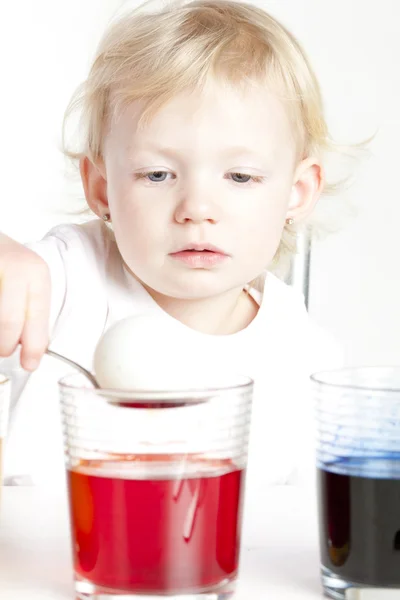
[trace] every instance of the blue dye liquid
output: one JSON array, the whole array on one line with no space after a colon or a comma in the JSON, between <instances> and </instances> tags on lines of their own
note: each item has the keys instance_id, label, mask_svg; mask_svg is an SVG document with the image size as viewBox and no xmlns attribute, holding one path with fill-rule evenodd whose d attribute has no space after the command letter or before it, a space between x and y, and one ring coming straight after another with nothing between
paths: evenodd
<instances>
[{"instance_id":1,"label":"blue dye liquid","mask_svg":"<svg viewBox=\"0 0 400 600\"><path fill-rule=\"evenodd\" d=\"M400 453L375 456L350 457L317 466L320 510L320 540L322 564L327 568L345 580L366 585L381 587L400 587Z\"/></svg>"}]
</instances>

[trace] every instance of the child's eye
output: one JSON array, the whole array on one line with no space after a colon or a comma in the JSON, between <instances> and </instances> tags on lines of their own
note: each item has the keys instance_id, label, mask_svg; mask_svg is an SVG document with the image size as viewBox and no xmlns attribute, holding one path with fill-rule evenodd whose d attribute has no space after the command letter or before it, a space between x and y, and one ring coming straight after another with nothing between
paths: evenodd
<instances>
[{"instance_id":1,"label":"child's eye","mask_svg":"<svg viewBox=\"0 0 400 600\"><path fill-rule=\"evenodd\" d=\"M166 181L172 174L166 171L157 170L157 171L146 172L140 173L136 173L136 177L139 179L144 179L154 183L158 183Z\"/></svg>"},{"instance_id":2,"label":"child's eye","mask_svg":"<svg viewBox=\"0 0 400 600\"><path fill-rule=\"evenodd\" d=\"M237 173L228 173L227 176L229 178L233 181L237 183L244 184L250 182L259 182L263 181L264 178L260 176L253 176L248 174L236 172Z\"/></svg>"},{"instance_id":3,"label":"child's eye","mask_svg":"<svg viewBox=\"0 0 400 600\"><path fill-rule=\"evenodd\" d=\"M155 182L160 182L165 181L168 175L168 173L163 171L155 171L147 174L147 177L150 181Z\"/></svg>"}]
</instances>

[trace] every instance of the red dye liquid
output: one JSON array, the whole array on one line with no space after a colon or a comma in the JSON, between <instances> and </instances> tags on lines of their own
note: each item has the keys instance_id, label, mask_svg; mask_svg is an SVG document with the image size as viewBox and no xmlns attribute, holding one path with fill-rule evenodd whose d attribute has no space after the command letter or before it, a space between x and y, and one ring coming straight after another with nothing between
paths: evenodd
<instances>
[{"instance_id":1,"label":"red dye liquid","mask_svg":"<svg viewBox=\"0 0 400 600\"><path fill-rule=\"evenodd\" d=\"M126 469L123 476L111 477L112 470L105 462L95 468L92 462L68 473L71 507L71 518L73 534L75 571L78 576L100 587L127 592L172 594L206 591L235 578L238 568L244 472L221 461L216 469L212 464L205 475L204 461L199 470L190 470L199 476L180 479L158 476L154 479L128 478ZM102 465L107 467L106 476L102 476ZM116 473L119 462L113 462Z\"/></svg>"}]
</instances>

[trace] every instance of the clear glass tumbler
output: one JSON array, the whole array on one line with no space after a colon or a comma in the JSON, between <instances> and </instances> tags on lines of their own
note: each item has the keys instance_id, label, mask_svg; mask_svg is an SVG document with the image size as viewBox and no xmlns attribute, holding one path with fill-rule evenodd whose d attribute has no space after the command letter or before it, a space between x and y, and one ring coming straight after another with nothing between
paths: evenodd
<instances>
[{"instance_id":1,"label":"clear glass tumbler","mask_svg":"<svg viewBox=\"0 0 400 600\"><path fill-rule=\"evenodd\" d=\"M318 430L317 468L318 472L320 542L322 581L325 593L328 597L338 599L381 598L377 590L382 590L384 598L400 599L400 367L373 367L341 370L315 374L312 379L316 403Z\"/></svg>"},{"instance_id":2,"label":"clear glass tumbler","mask_svg":"<svg viewBox=\"0 0 400 600\"><path fill-rule=\"evenodd\" d=\"M130 393L89 388L81 375L71 375L60 382L61 405L64 434L77 599L107 600L140 599L214 600L227 599L233 594L238 571L243 500L253 385L252 380L243 378L230 387L197 391Z\"/></svg>"},{"instance_id":3,"label":"clear glass tumbler","mask_svg":"<svg viewBox=\"0 0 400 600\"><path fill-rule=\"evenodd\" d=\"M7 377L1 374L0 375L0 488L3 480L2 474L3 458L3 445L6 434L8 423L9 409L10 393L11 383Z\"/></svg>"}]
</instances>

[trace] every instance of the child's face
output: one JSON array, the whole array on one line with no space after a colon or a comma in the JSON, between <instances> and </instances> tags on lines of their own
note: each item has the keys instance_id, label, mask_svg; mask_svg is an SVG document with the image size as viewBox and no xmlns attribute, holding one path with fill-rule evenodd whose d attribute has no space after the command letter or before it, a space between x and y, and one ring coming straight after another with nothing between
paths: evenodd
<instances>
[{"instance_id":1,"label":"child's face","mask_svg":"<svg viewBox=\"0 0 400 600\"><path fill-rule=\"evenodd\" d=\"M98 213L108 203L118 247L126 264L140 281L158 293L175 298L206 298L240 287L260 275L271 262L278 247L286 218L305 210L305 190L309 192L311 179L318 179L315 169L304 163L300 169L301 181L296 160L296 146L284 107L274 96L259 88L250 87L244 92L211 83L203 93L183 93L165 105L143 128L137 128L141 105L135 104L113 123L105 141L104 164L90 176L97 201L93 203ZM207 264L200 258L191 265L173 256L178 250L196 244L210 244L220 249L226 256Z\"/></svg>"}]
</instances>

